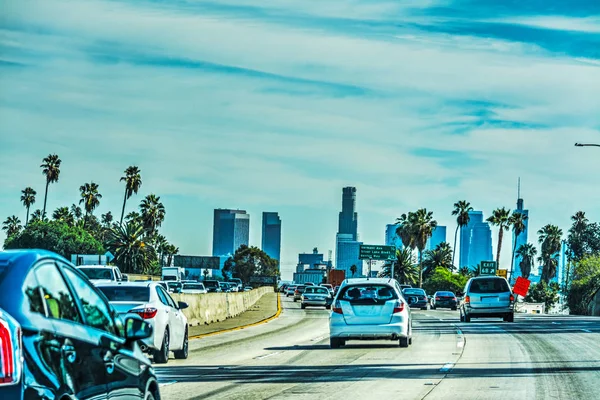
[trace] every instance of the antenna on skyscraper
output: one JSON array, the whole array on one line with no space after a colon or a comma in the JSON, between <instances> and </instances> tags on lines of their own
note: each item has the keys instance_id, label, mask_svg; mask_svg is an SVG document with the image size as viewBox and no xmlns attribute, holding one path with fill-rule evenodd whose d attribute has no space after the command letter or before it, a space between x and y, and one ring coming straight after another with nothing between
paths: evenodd
<instances>
[{"instance_id":1,"label":"antenna on skyscraper","mask_svg":"<svg viewBox=\"0 0 600 400\"><path fill-rule=\"evenodd\" d=\"M332 261L332 250L328 250L328 261Z\"/></svg>"},{"instance_id":2,"label":"antenna on skyscraper","mask_svg":"<svg viewBox=\"0 0 600 400\"><path fill-rule=\"evenodd\" d=\"M521 180L519 176L518 181L518 199L522 198L521 197Z\"/></svg>"}]
</instances>

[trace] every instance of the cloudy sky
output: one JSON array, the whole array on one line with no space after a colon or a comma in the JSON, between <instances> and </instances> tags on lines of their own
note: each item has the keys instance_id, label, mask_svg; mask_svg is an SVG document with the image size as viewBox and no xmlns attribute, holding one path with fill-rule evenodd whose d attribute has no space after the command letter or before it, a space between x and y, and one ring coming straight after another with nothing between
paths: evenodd
<instances>
[{"instance_id":1,"label":"cloudy sky","mask_svg":"<svg viewBox=\"0 0 600 400\"><path fill-rule=\"evenodd\" d=\"M455 226L450 214L454 201L465 199L488 214L498 206L515 207L518 176L533 231L550 222L567 230L571 214L582 208L592 220L600 220L600 148L574 148L574 142L600 142L600 3L596 0L418 0L410 1L356 0L220 0L216 1L184 0L0 0L0 218L15 214L24 220L26 212L19 202L20 190L29 185L38 191L38 205L43 202L44 179L39 168L42 157L55 152L64 160L59 182L50 187L48 209L77 202L79 185L91 181L98 183L103 197L97 213L119 213L123 189L119 179L127 165L139 165L143 179L141 194L131 199L129 211L148 193L159 194L168 211L162 232L186 254L209 254L212 246L212 208L243 208L251 214L251 244L260 245L260 212L279 211L283 221L283 264L286 269L295 264L298 252L333 249L343 186L352 185L358 188L359 232L365 243L382 243L386 225L402 213L422 206L432 210L440 224Z\"/></svg>"}]
</instances>

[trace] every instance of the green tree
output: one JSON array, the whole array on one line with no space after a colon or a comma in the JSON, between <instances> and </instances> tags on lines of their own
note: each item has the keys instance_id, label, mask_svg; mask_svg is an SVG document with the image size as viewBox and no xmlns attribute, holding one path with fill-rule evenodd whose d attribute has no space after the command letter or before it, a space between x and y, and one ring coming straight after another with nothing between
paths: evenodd
<instances>
[{"instance_id":1,"label":"green tree","mask_svg":"<svg viewBox=\"0 0 600 400\"><path fill-rule=\"evenodd\" d=\"M408 214L402 214L400 218L398 218L396 223L398 226L396 230L397 236L401 239L404 248L409 248L413 250L416 248L415 237L409 216L412 216L412 212Z\"/></svg>"},{"instance_id":2,"label":"green tree","mask_svg":"<svg viewBox=\"0 0 600 400\"><path fill-rule=\"evenodd\" d=\"M513 232L515 239L513 245L511 262L510 275L509 275L511 282L514 281L513 276L513 271L516 252L517 241L516 239L525 231L526 227L526 221L528 218L528 216L522 213L518 212L514 212L510 217L509 223L512 227Z\"/></svg>"},{"instance_id":3,"label":"green tree","mask_svg":"<svg viewBox=\"0 0 600 400\"><path fill-rule=\"evenodd\" d=\"M78 206L74 204L72 204L71 208L71 212L75 220L78 221L83 218L83 213L82 209Z\"/></svg>"},{"instance_id":4,"label":"green tree","mask_svg":"<svg viewBox=\"0 0 600 400\"><path fill-rule=\"evenodd\" d=\"M53 212L52 217L54 220L58 221L62 221L66 223L67 225L72 226L76 223L73 216L68 207L59 207Z\"/></svg>"},{"instance_id":5,"label":"green tree","mask_svg":"<svg viewBox=\"0 0 600 400\"><path fill-rule=\"evenodd\" d=\"M527 295L525 298L525 302L540 303L544 303L547 312L558 302L559 298L559 292L560 288L557 282L553 282L549 284L541 280L539 283L531 286Z\"/></svg>"},{"instance_id":6,"label":"green tree","mask_svg":"<svg viewBox=\"0 0 600 400\"><path fill-rule=\"evenodd\" d=\"M425 280L433 273L435 269L439 267L447 269L452 271L454 268L452 261L453 255L451 246L446 242L438 244L434 250L425 251L423 259L423 279Z\"/></svg>"},{"instance_id":7,"label":"green tree","mask_svg":"<svg viewBox=\"0 0 600 400\"><path fill-rule=\"evenodd\" d=\"M233 256L228 259L223 268L223 275L229 277L237 278L241 279L243 283L248 283L252 276L267 276L274 277L279 275L277 260L272 259L263 251L256 247L250 247L242 244L235 252Z\"/></svg>"},{"instance_id":8,"label":"green tree","mask_svg":"<svg viewBox=\"0 0 600 400\"><path fill-rule=\"evenodd\" d=\"M113 217L112 213L109 211L106 213L101 215L101 221L102 227L106 229L110 229L112 226L114 218Z\"/></svg>"},{"instance_id":9,"label":"green tree","mask_svg":"<svg viewBox=\"0 0 600 400\"><path fill-rule=\"evenodd\" d=\"M500 265L500 257L503 239L504 231L508 230L510 226L510 210L503 207L494 210L492 214L486 221L495 226L498 226L499 230L497 249L496 261L499 269Z\"/></svg>"},{"instance_id":10,"label":"green tree","mask_svg":"<svg viewBox=\"0 0 600 400\"><path fill-rule=\"evenodd\" d=\"M168 244L165 249L165 254L167 258L167 266L171 266L172 265L173 257L179 253L179 248L172 244Z\"/></svg>"},{"instance_id":11,"label":"green tree","mask_svg":"<svg viewBox=\"0 0 600 400\"><path fill-rule=\"evenodd\" d=\"M120 221L122 225L125 212L126 202L134 193L137 194L142 184L141 173L140 169L136 166L130 166L124 171L125 175L119 179L125 182L125 192Z\"/></svg>"},{"instance_id":12,"label":"green tree","mask_svg":"<svg viewBox=\"0 0 600 400\"><path fill-rule=\"evenodd\" d=\"M533 267L533 263L537 254L537 250L534 245L530 243L527 243L522 245L517 249L516 254L521 260L520 262L521 276L526 279L528 279L531 273Z\"/></svg>"},{"instance_id":13,"label":"green tree","mask_svg":"<svg viewBox=\"0 0 600 400\"><path fill-rule=\"evenodd\" d=\"M352 277L354 277L357 271L357 267L354 263L350 268L350 271L352 275Z\"/></svg>"},{"instance_id":14,"label":"green tree","mask_svg":"<svg viewBox=\"0 0 600 400\"><path fill-rule=\"evenodd\" d=\"M154 235L164 220L166 212L164 206L160 201L160 197L153 194L150 194L143 199L140 205L141 216L145 230L150 236Z\"/></svg>"},{"instance_id":15,"label":"green tree","mask_svg":"<svg viewBox=\"0 0 600 400\"><path fill-rule=\"evenodd\" d=\"M419 287L422 287L423 281L423 252L428 240L431 236L433 231L437 226L437 222L433 218L433 213L428 211L424 208L423 208L409 214L409 224L413 233L416 247L419 253Z\"/></svg>"},{"instance_id":16,"label":"green tree","mask_svg":"<svg viewBox=\"0 0 600 400\"><path fill-rule=\"evenodd\" d=\"M576 263L573 269L571 282L566 291L567 295L567 303L571 314L586 315L590 315L590 308L589 306L593 299L600 290L600 255L589 255Z\"/></svg>"},{"instance_id":17,"label":"green tree","mask_svg":"<svg viewBox=\"0 0 600 400\"><path fill-rule=\"evenodd\" d=\"M454 273L446 268L436 268L429 278L423 283L423 289L428 293L434 293L438 291L450 291L456 294L462 292L469 278L469 277L459 273Z\"/></svg>"},{"instance_id":18,"label":"green tree","mask_svg":"<svg viewBox=\"0 0 600 400\"><path fill-rule=\"evenodd\" d=\"M153 261L157 261L156 252L152 245L146 242L144 238L144 228L142 224L135 222L131 222L124 225L120 224L112 227L107 236L107 248L115 257L114 262L121 267L124 272L133 273L148 273L152 268Z\"/></svg>"},{"instance_id":19,"label":"green tree","mask_svg":"<svg viewBox=\"0 0 600 400\"><path fill-rule=\"evenodd\" d=\"M2 230L4 230L5 231L7 236L7 240L14 236L19 234L20 233L22 228L20 219L17 216L13 215L8 217L7 218L3 223Z\"/></svg>"},{"instance_id":20,"label":"green tree","mask_svg":"<svg viewBox=\"0 0 600 400\"><path fill-rule=\"evenodd\" d=\"M47 218L44 217L42 213L42 210L38 209L31 214L29 223L36 222L47 222Z\"/></svg>"},{"instance_id":21,"label":"green tree","mask_svg":"<svg viewBox=\"0 0 600 400\"><path fill-rule=\"evenodd\" d=\"M469 212L474 210L473 209L468 201L462 200L454 204L454 209L451 215L456 216L457 226L455 231L452 264L455 265L455 256L456 252L457 236L460 229L462 233L463 227L467 225L470 221L470 217ZM462 242L460 246L463 246Z\"/></svg>"},{"instance_id":22,"label":"green tree","mask_svg":"<svg viewBox=\"0 0 600 400\"><path fill-rule=\"evenodd\" d=\"M26 187L26 188L22 190L22 194L20 199L26 209L26 219L25 224L26 226L29 220L30 207L35 203L36 197L37 192L32 188L30 187Z\"/></svg>"},{"instance_id":23,"label":"green tree","mask_svg":"<svg viewBox=\"0 0 600 400\"><path fill-rule=\"evenodd\" d=\"M468 277L472 277L473 275L473 271L467 266L463 266L459 268L458 273L463 276Z\"/></svg>"},{"instance_id":24,"label":"green tree","mask_svg":"<svg viewBox=\"0 0 600 400\"><path fill-rule=\"evenodd\" d=\"M396 255L396 259L393 261L394 265L394 277L399 283L404 284L415 285L418 281L418 269L414 259L412 250L409 248L405 248L401 250L397 250ZM387 262L379 275L381 277L390 277L391 273L391 262Z\"/></svg>"},{"instance_id":25,"label":"green tree","mask_svg":"<svg viewBox=\"0 0 600 400\"><path fill-rule=\"evenodd\" d=\"M78 204L83 204L86 216L92 214L95 209L99 206L102 195L99 193L97 184L93 182L89 183L86 183L79 188L81 198Z\"/></svg>"},{"instance_id":26,"label":"green tree","mask_svg":"<svg viewBox=\"0 0 600 400\"><path fill-rule=\"evenodd\" d=\"M573 223L569 231L567 241L569 252L568 251L569 261L577 262L590 255L600 254L600 225L596 223L589 223L589 220L585 217L585 213L580 211L571 217Z\"/></svg>"},{"instance_id":27,"label":"green tree","mask_svg":"<svg viewBox=\"0 0 600 400\"><path fill-rule=\"evenodd\" d=\"M44 158L41 165L43 175L46 177L46 181L44 201L42 215L44 219L46 215L46 206L47 202L48 188L50 183L54 183L58 181L60 173L61 159L55 154L51 154Z\"/></svg>"},{"instance_id":28,"label":"green tree","mask_svg":"<svg viewBox=\"0 0 600 400\"><path fill-rule=\"evenodd\" d=\"M548 284L550 280L556 275L556 271L558 264L558 256L561 249L562 231L558 226L549 224L538 230L539 239L538 239L541 246L541 251L540 256L538 259L542 264L542 273L541 280Z\"/></svg>"}]
</instances>

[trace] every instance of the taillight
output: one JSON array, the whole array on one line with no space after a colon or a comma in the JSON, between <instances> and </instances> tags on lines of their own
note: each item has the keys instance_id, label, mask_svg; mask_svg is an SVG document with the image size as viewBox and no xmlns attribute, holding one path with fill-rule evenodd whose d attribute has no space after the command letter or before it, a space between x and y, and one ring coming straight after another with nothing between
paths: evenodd
<instances>
[{"instance_id":1,"label":"taillight","mask_svg":"<svg viewBox=\"0 0 600 400\"><path fill-rule=\"evenodd\" d=\"M343 314L343 309L342 311L341 305L339 301L336 301L333 307L332 308L333 313L342 314Z\"/></svg>"},{"instance_id":2,"label":"taillight","mask_svg":"<svg viewBox=\"0 0 600 400\"><path fill-rule=\"evenodd\" d=\"M466 296L464 300L466 304L467 303L470 303L470 296Z\"/></svg>"},{"instance_id":3,"label":"taillight","mask_svg":"<svg viewBox=\"0 0 600 400\"><path fill-rule=\"evenodd\" d=\"M144 319L151 319L155 317L157 313L157 309L153 307L147 307L149 308L137 309L133 309L128 312L137 314Z\"/></svg>"},{"instance_id":4,"label":"taillight","mask_svg":"<svg viewBox=\"0 0 600 400\"><path fill-rule=\"evenodd\" d=\"M513 294L511 294L509 299L510 299L511 302L514 302L515 298Z\"/></svg>"},{"instance_id":5,"label":"taillight","mask_svg":"<svg viewBox=\"0 0 600 400\"><path fill-rule=\"evenodd\" d=\"M441 298L437 297L434 299L439 301L440 299Z\"/></svg>"},{"instance_id":6,"label":"taillight","mask_svg":"<svg viewBox=\"0 0 600 400\"><path fill-rule=\"evenodd\" d=\"M402 312L404 309L404 302L400 301L397 301L394 307L393 312L394 314Z\"/></svg>"},{"instance_id":7,"label":"taillight","mask_svg":"<svg viewBox=\"0 0 600 400\"><path fill-rule=\"evenodd\" d=\"M300 294L301 293L297 290L296 289L294 293L296 294Z\"/></svg>"},{"instance_id":8,"label":"taillight","mask_svg":"<svg viewBox=\"0 0 600 400\"><path fill-rule=\"evenodd\" d=\"M20 326L16 320L1 311L0 312L0 386L17 384L20 380L21 376L22 362L22 343L21 330Z\"/></svg>"}]
</instances>

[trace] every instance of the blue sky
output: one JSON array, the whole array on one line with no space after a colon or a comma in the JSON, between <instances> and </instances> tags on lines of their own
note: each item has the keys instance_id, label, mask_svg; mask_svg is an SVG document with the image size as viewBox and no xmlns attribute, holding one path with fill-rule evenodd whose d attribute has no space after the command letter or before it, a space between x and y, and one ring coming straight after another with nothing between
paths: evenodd
<instances>
[{"instance_id":1,"label":"blue sky","mask_svg":"<svg viewBox=\"0 0 600 400\"><path fill-rule=\"evenodd\" d=\"M583 208L591 219L600 220L599 151L593 148L575 149L573 142L600 142L600 3L594 0L471 1L432 0L412 1L290 0L286 1L222 0L218 1L0 0L0 175L0 216L26 215L19 201L20 189L30 185L38 191L41 206L44 181L38 164L49 153L58 153L64 162L59 182L50 187L48 209L77 202L79 185L94 180L104 195L97 213L119 213L123 188L118 179L127 165L139 165L143 175L142 192L129 203L129 210L149 192L160 195L168 211L163 231L186 254L209 254L212 240L212 208L246 208L251 214L251 244L260 245L260 212L279 211L283 221L283 268L294 266L297 252L333 249L343 186L357 186L360 236L367 243L383 242L385 226L402 213L422 206L432 210L440 223L454 227L450 213L453 202L464 198L487 214L499 206L515 207L517 178L521 176L532 231L549 222L568 229L570 214Z\"/></svg>"}]
</instances>

